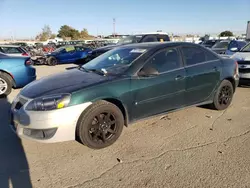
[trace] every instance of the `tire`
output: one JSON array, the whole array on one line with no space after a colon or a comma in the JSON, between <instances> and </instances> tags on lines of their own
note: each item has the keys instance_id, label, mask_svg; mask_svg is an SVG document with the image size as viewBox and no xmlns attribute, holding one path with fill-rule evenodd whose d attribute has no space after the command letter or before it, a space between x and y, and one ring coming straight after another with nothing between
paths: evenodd
<instances>
[{"instance_id":1,"label":"tire","mask_svg":"<svg viewBox=\"0 0 250 188\"><path fill-rule=\"evenodd\" d=\"M234 93L234 89L233 86L231 82L227 80L223 80L217 90L214 96L212 107L213 109L220 110L224 110L229 107L232 101Z\"/></svg>"},{"instance_id":2,"label":"tire","mask_svg":"<svg viewBox=\"0 0 250 188\"><path fill-rule=\"evenodd\" d=\"M78 121L76 131L76 137L78 141L90 148L95 149L101 149L107 147L111 145L118 139L122 132L124 125L124 118L122 113L118 107L111 103L102 100L97 102L93 104L83 112ZM107 139L102 139L104 134ZM107 119L109 115L109 120Z\"/></svg>"},{"instance_id":3,"label":"tire","mask_svg":"<svg viewBox=\"0 0 250 188\"><path fill-rule=\"evenodd\" d=\"M57 59L54 57L49 57L48 60L48 64L49 66L53 66L57 65Z\"/></svg>"},{"instance_id":4,"label":"tire","mask_svg":"<svg viewBox=\"0 0 250 188\"><path fill-rule=\"evenodd\" d=\"M11 93L13 84L12 83L12 79L8 74L0 72L0 94L1 98L3 96L7 96ZM6 84L6 87L5 87L2 85Z\"/></svg>"}]
</instances>

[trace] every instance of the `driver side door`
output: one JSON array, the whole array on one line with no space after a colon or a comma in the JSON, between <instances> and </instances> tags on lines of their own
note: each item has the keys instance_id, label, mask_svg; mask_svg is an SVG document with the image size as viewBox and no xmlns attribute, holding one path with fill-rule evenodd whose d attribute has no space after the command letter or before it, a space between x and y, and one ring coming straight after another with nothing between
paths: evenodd
<instances>
[{"instance_id":1,"label":"driver side door","mask_svg":"<svg viewBox=\"0 0 250 188\"><path fill-rule=\"evenodd\" d=\"M132 90L134 93L134 106L132 116L132 120L135 120L162 113L168 111L176 109L180 107L184 104L185 86L185 81L186 73L182 61L179 50L176 48L166 48L159 51L150 58L144 66L139 72L148 67L153 68L159 74L155 75L149 75L139 76L132 78L131 82Z\"/></svg>"},{"instance_id":2,"label":"driver side door","mask_svg":"<svg viewBox=\"0 0 250 188\"><path fill-rule=\"evenodd\" d=\"M71 48L67 48L67 47L58 55L58 60L59 58L60 62L65 63L73 62L74 61L74 57L76 52L75 49L70 47Z\"/></svg>"}]
</instances>

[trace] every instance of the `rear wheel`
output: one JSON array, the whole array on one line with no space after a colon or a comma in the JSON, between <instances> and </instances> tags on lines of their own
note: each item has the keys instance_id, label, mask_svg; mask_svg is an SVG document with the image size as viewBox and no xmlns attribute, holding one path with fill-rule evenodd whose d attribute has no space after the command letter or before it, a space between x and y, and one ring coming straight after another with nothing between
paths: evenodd
<instances>
[{"instance_id":1,"label":"rear wheel","mask_svg":"<svg viewBox=\"0 0 250 188\"><path fill-rule=\"evenodd\" d=\"M0 72L0 96L7 96L11 93L12 89L12 79L8 74Z\"/></svg>"},{"instance_id":2,"label":"rear wheel","mask_svg":"<svg viewBox=\"0 0 250 188\"><path fill-rule=\"evenodd\" d=\"M57 59L54 57L49 57L48 61L48 65L53 66L57 65Z\"/></svg>"},{"instance_id":3,"label":"rear wheel","mask_svg":"<svg viewBox=\"0 0 250 188\"><path fill-rule=\"evenodd\" d=\"M95 149L99 149L104 148L111 145L118 139L122 132L124 124L124 120L123 115L119 108L111 103L104 101L98 101L92 105L85 111L83 113L79 119L76 132L77 137L80 142L89 147Z\"/></svg>"},{"instance_id":4,"label":"rear wheel","mask_svg":"<svg viewBox=\"0 0 250 188\"><path fill-rule=\"evenodd\" d=\"M217 110L225 110L231 103L233 98L234 90L233 86L231 82L227 80L223 80L220 85L214 97L214 101L213 102L212 107Z\"/></svg>"}]
</instances>

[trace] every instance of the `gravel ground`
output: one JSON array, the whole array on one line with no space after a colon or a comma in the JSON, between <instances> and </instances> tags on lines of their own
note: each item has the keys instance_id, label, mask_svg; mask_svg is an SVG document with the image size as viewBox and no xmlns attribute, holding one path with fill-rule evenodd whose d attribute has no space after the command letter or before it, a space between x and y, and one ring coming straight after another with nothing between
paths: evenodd
<instances>
[{"instance_id":1,"label":"gravel ground","mask_svg":"<svg viewBox=\"0 0 250 188\"><path fill-rule=\"evenodd\" d=\"M139 122L125 128L120 138L113 146L100 150L92 150L74 141L52 144L42 144L26 140L19 140L9 129L8 111L12 100L17 94L19 90L14 90L8 99L0 99L0 188L12 187L17 188L27 188L31 187L44 188L64 188L119 187L165 187L186 187L234 187L238 188L245 187L250 187L250 115L250 88L242 87L237 89L231 108L221 112L199 107L190 108L166 115ZM41 66L37 67L38 78L63 71L72 64L53 67Z\"/></svg>"}]
</instances>

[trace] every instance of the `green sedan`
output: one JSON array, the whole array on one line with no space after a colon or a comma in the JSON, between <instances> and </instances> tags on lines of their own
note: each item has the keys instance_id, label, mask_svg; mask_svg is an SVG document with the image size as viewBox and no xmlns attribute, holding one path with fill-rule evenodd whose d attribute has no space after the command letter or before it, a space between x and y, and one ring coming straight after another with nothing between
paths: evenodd
<instances>
[{"instance_id":1,"label":"green sedan","mask_svg":"<svg viewBox=\"0 0 250 188\"><path fill-rule=\"evenodd\" d=\"M239 81L238 64L234 60L220 57L215 53L199 45L188 43L165 42L167 43L150 43L132 44L119 47L105 53L82 66L65 72L38 80L23 88L13 102L11 110L12 117L11 126L18 136L37 141L47 143L76 140L93 149L100 149L109 146L115 142L121 134L124 126L136 121L191 106L210 104L215 109L224 111L230 104Z\"/></svg>"}]
</instances>

